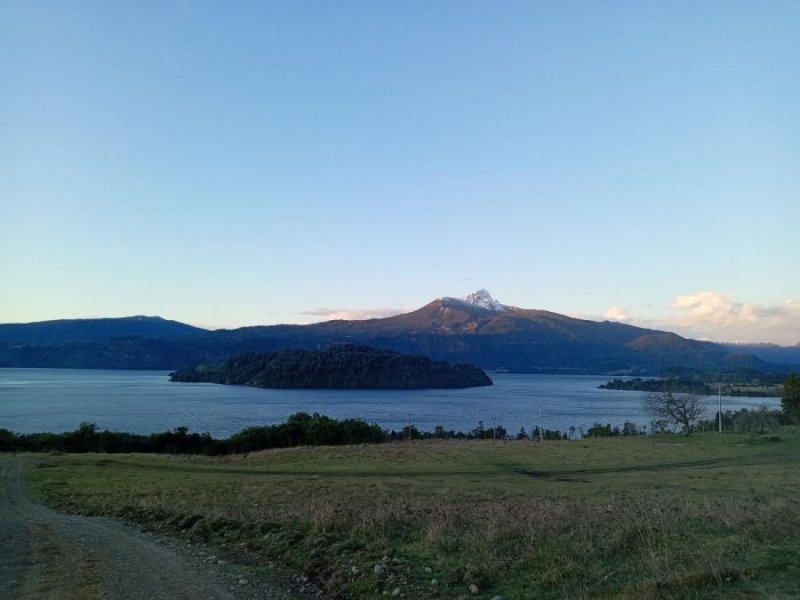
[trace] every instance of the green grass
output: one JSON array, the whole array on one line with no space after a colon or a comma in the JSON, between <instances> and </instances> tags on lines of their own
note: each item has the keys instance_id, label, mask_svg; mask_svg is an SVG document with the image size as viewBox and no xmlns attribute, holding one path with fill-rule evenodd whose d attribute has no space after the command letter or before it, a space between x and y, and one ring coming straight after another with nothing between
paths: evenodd
<instances>
[{"instance_id":1,"label":"green grass","mask_svg":"<svg viewBox=\"0 0 800 600\"><path fill-rule=\"evenodd\" d=\"M300 448L221 458L138 455L69 455L41 457L27 475L30 486L47 502L67 511L123 517L207 539L240 554L258 565L272 565L313 578L329 597L374 598L399 588L406 598L455 598L469 595L469 585L476 585L482 598L710 598L797 597L800 560L800 435L784 432L777 441L732 435L703 435L604 439L564 442L432 442L326 448Z\"/></svg>"}]
</instances>

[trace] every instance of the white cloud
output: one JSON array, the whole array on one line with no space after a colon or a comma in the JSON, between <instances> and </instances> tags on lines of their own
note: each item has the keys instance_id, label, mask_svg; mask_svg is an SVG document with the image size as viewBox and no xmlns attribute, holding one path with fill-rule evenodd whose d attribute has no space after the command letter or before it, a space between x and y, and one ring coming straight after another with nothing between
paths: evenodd
<instances>
[{"instance_id":1,"label":"white cloud","mask_svg":"<svg viewBox=\"0 0 800 600\"><path fill-rule=\"evenodd\" d=\"M714 292L701 292L694 294L678 296L672 303L672 308L676 311L678 323L688 326L713 327L739 327L756 325L765 316L763 306L759 304L748 304L735 301L732 295L725 295Z\"/></svg>"},{"instance_id":2,"label":"white cloud","mask_svg":"<svg viewBox=\"0 0 800 600\"><path fill-rule=\"evenodd\" d=\"M626 309L619 305L614 305L607 310L604 314L605 319L613 321L621 321L619 322L627 321L629 317Z\"/></svg>"},{"instance_id":3,"label":"white cloud","mask_svg":"<svg viewBox=\"0 0 800 600\"><path fill-rule=\"evenodd\" d=\"M305 311L300 314L316 317L318 321L339 320L361 320L393 316L407 311L403 309L384 307L379 307L359 309L331 308L321 308Z\"/></svg>"},{"instance_id":4,"label":"white cloud","mask_svg":"<svg viewBox=\"0 0 800 600\"><path fill-rule=\"evenodd\" d=\"M800 342L800 300L790 299L780 303L769 304L740 302L736 300L734 295L710 291L701 292L677 296L671 303L670 312L653 318L638 319L634 316L629 319L646 326L673 331L688 337L732 341L742 340L755 342L764 341L785 345L792 345Z\"/></svg>"}]
</instances>

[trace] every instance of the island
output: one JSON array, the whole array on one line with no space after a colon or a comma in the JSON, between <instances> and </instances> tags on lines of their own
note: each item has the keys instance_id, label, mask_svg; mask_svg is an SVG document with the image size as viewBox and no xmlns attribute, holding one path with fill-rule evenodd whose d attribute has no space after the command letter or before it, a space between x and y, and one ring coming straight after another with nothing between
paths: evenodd
<instances>
[{"instance_id":1,"label":"island","mask_svg":"<svg viewBox=\"0 0 800 600\"><path fill-rule=\"evenodd\" d=\"M267 353L243 353L220 363L194 365L172 372L169 379L174 382L200 382L251 386L265 388L318 389L397 389L464 388L493 385L492 380L479 368L466 364L453 364L441 361L434 361L425 356L404 354L393 351L358 345L340 344L324 350L284 350Z\"/></svg>"}]
</instances>

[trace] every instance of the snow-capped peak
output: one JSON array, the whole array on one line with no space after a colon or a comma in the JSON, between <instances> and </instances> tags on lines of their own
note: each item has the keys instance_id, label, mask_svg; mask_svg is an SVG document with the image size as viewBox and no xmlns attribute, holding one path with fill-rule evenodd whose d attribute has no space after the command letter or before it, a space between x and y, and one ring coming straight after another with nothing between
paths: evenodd
<instances>
[{"instance_id":1,"label":"snow-capped peak","mask_svg":"<svg viewBox=\"0 0 800 600\"><path fill-rule=\"evenodd\" d=\"M492 311L505 311L506 309L505 305L494 299L486 289L481 289L464 297L463 301L468 304Z\"/></svg>"}]
</instances>

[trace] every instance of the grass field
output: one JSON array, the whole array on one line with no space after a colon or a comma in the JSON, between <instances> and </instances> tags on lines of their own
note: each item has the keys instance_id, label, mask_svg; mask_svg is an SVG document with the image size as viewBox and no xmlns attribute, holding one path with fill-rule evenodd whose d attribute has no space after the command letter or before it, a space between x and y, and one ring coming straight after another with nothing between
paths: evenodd
<instances>
[{"instance_id":1,"label":"grass field","mask_svg":"<svg viewBox=\"0 0 800 600\"><path fill-rule=\"evenodd\" d=\"M254 568L307 575L330 598L370 598L400 596L408 598L689 598L800 597L800 435L788 432L765 439L733 435L654 436L555 442L444 441L330 448L300 448L221 458L138 455L65 455L36 458L28 474L28 484L46 502L67 511L122 517L209 540L251 560Z\"/></svg>"}]
</instances>

